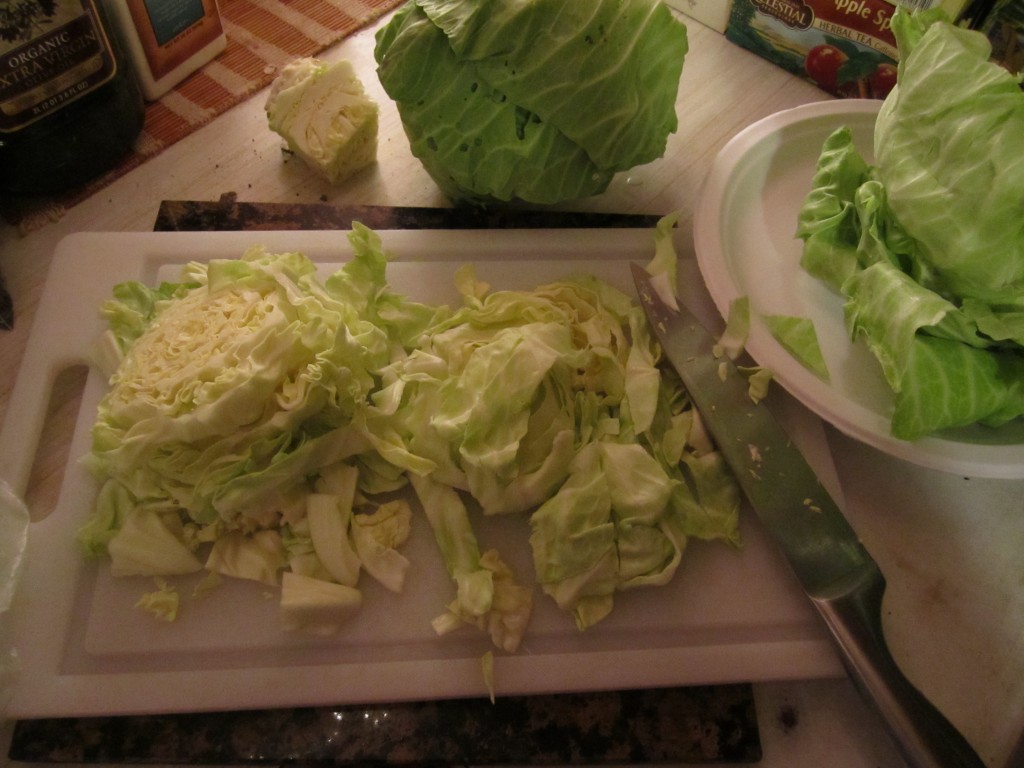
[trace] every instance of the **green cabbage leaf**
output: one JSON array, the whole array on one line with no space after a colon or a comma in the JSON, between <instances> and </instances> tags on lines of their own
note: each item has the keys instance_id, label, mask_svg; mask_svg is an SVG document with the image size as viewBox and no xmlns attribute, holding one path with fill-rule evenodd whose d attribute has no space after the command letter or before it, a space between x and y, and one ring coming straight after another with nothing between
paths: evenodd
<instances>
[{"instance_id":1,"label":"green cabbage leaf","mask_svg":"<svg viewBox=\"0 0 1024 768\"><path fill-rule=\"evenodd\" d=\"M302 254L250 249L239 258L186 264L179 283L163 283L153 290L138 282L119 284L103 308L109 327L103 356L115 358L110 387L98 406L90 451L83 461L101 482L94 509L77 534L86 555L109 556L113 575L172 576L202 571L279 586L284 572L354 589L363 570L392 589L401 589L408 562L397 550L408 536L408 506L369 503L367 495L396 489L406 482L399 471L376 456L354 417L377 383L375 372L388 363L404 337L445 311L397 298L386 285L386 256L375 233L357 224L350 235L355 258L325 280L319 278L316 265ZM296 590L297 580L289 591L307 601L319 595L340 596L351 606L350 592Z\"/></svg>"},{"instance_id":2,"label":"green cabbage leaf","mask_svg":"<svg viewBox=\"0 0 1024 768\"><path fill-rule=\"evenodd\" d=\"M822 146L813 183L799 214L797 233L803 241L802 267L845 297L845 320L852 339L865 339L895 395L891 434L909 441L947 429L977 424L999 426L1024 414L1024 207L1024 96L1019 79L989 60L990 46L983 34L951 25L940 9L913 13L900 9L892 20L900 50L898 84L882 104L874 132L874 163L865 162L846 127L835 129Z\"/></svg>"},{"instance_id":3,"label":"green cabbage leaf","mask_svg":"<svg viewBox=\"0 0 1024 768\"><path fill-rule=\"evenodd\" d=\"M688 44L685 27L657 0L606 0L572 4L557 0L409 0L377 34L375 52L380 82L397 106L413 152L445 194L454 199L482 202L520 199L544 205L603 192L614 174L661 157L669 134L676 130L675 97Z\"/></svg>"},{"instance_id":4,"label":"green cabbage leaf","mask_svg":"<svg viewBox=\"0 0 1024 768\"><path fill-rule=\"evenodd\" d=\"M458 592L438 626L449 629L461 622L492 624L498 593L494 573L476 539L474 515L526 515L537 583L585 629L609 614L618 590L665 583L674 575L689 537L738 542L739 493L731 476L703 436L697 415L677 375L661 363L661 349L650 335L641 307L607 283L582 274L525 291L490 290L467 266L455 277L464 304L423 332L417 348L382 371L382 385L363 412L366 433L379 453L408 471ZM651 268L660 275L676 274L670 227L657 228ZM509 604L526 609L512 588L505 593ZM502 627L503 648L513 641L509 627Z\"/></svg>"}]
</instances>

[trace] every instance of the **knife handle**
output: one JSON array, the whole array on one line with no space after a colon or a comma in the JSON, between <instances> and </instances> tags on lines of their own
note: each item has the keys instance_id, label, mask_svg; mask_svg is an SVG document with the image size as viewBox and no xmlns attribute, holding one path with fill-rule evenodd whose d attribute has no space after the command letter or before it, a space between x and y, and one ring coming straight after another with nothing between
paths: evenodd
<instances>
[{"instance_id":1,"label":"knife handle","mask_svg":"<svg viewBox=\"0 0 1024 768\"><path fill-rule=\"evenodd\" d=\"M881 606L886 580L874 562L859 572L849 588L836 595L814 599L814 603L840 649L844 665L854 684L882 717L901 754L910 768L986 768L984 763L962 735L903 674L888 649L881 624Z\"/></svg>"}]
</instances>

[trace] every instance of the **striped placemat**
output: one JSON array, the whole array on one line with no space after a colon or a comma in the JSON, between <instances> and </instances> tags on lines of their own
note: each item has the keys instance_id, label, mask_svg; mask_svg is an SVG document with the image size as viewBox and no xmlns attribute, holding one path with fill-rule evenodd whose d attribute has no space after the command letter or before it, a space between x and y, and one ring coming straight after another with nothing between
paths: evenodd
<instances>
[{"instance_id":1,"label":"striped placemat","mask_svg":"<svg viewBox=\"0 0 1024 768\"><path fill-rule=\"evenodd\" d=\"M23 231L31 231L60 218L67 210L183 138L235 105L255 94L271 82L280 68L297 58L314 55L372 22L405 0L218 0L227 38L227 47L220 55L155 102L147 104L143 129L130 154L115 168L81 188L55 198L5 202L4 216Z\"/></svg>"}]
</instances>

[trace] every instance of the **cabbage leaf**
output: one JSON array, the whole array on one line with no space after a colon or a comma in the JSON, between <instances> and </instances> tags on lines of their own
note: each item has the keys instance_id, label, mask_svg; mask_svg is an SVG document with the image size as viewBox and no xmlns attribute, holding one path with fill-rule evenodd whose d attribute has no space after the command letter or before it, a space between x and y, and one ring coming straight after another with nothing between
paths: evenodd
<instances>
[{"instance_id":1,"label":"cabbage leaf","mask_svg":"<svg viewBox=\"0 0 1024 768\"><path fill-rule=\"evenodd\" d=\"M767 328L774 338L802 365L826 382L830 379L828 368L821 349L813 322L809 317L782 315L766 315L762 317Z\"/></svg>"},{"instance_id":2,"label":"cabbage leaf","mask_svg":"<svg viewBox=\"0 0 1024 768\"><path fill-rule=\"evenodd\" d=\"M445 194L454 199L482 202L518 199L545 204L597 194L605 189L615 173L656 159L663 155L668 135L676 130L675 97L688 44L685 26L658 0L603 0L585 3L566 3L561 0L409 0L377 34L375 52L380 82L397 106L413 152Z\"/></svg>"},{"instance_id":3,"label":"cabbage leaf","mask_svg":"<svg viewBox=\"0 0 1024 768\"><path fill-rule=\"evenodd\" d=\"M803 241L802 267L845 297L845 319L851 338L865 340L895 395L890 432L906 441L973 423L997 427L1024 414L1021 374L1024 360L1024 232L1024 97L1019 78L989 60L990 46L984 35L951 24L940 9L911 13L901 8L892 19L901 53L897 85L883 103L874 130L874 164L866 162L853 143L848 127L839 127L824 141L811 189L799 213L797 234Z\"/></svg>"}]
</instances>

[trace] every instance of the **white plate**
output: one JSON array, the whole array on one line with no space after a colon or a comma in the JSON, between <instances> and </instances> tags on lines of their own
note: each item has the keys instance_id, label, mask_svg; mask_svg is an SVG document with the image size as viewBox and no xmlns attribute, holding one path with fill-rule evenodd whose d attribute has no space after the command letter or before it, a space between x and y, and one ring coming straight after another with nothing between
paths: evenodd
<instances>
[{"instance_id":1,"label":"white plate","mask_svg":"<svg viewBox=\"0 0 1024 768\"><path fill-rule=\"evenodd\" d=\"M1017 422L1001 429L969 428L909 442L894 438L889 431L894 398L874 357L862 342L851 343L844 326L841 298L799 267L802 243L795 235L798 212L810 186L823 141L837 127L849 125L857 148L869 162L873 161L873 128L881 102L874 100L838 100L811 104L777 113L746 128L722 148L706 181L694 221L694 239L698 263L711 296L724 317L735 297L749 296L752 324L747 350L758 363L771 369L777 381L810 409L843 432L882 451L921 466L967 476L1024 479L1024 428ZM772 337L759 317L775 314L811 317L831 375L827 384L805 368Z\"/></svg>"},{"instance_id":2,"label":"white plate","mask_svg":"<svg viewBox=\"0 0 1024 768\"><path fill-rule=\"evenodd\" d=\"M74 460L88 450L88 433L105 383L92 374L86 386L57 508L31 524L25 572L0 641L10 640L23 668L5 697L9 717L108 714L314 705L487 695L479 658L491 645L485 634L468 629L437 638L429 624L454 594L428 527L419 516L405 550L416 569L403 594L395 596L363 579L365 602L357 616L336 637L316 638L286 633L279 628L275 589L236 581L194 603L185 587L179 619L169 626L132 607L140 593L154 589L149 579L112 579L105 563L85 563L72 538L91 506L96 486ZM679 572L668 586L622 592L610 617L584 633L537 589L535 614L520 653L496 656L495 684L498 695L832 676L843 673L832 647L792 574L752 515L743 516L743 549L694 541L688 546ZM24 493L56 370L81 362L102 325L97 310L117 281L171 277L185 259L233 258L258 242L273 250L301 250L328 270L349 256L344 232L224 232L220 233L95 233L70 236L58 246L0 436L0 478ZM383 243L400 258L388 266L389 283L415 298L434 302L458 300L452 275L461 261L476 262L479 276L496 288L529 288L572 272L589 272L633 292L628 260L646 262L652 254L652 234L642 230L508 231L504 232L382 231ZM524 580L533 572L524 517L479 520L482 545L497 545ZM799 407L787 426L804 430L794 435L834 493L838 491L820 420ZM701 300L704 316L716 314L692 259L679 264L688 303Z\"/></svg>"}]
</instances>

